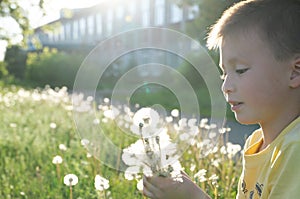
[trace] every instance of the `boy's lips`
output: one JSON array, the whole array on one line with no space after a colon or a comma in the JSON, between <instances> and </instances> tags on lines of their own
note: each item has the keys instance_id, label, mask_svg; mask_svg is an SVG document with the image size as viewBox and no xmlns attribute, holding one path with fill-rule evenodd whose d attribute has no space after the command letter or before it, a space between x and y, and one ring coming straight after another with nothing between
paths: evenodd
<instances>
[{"instance_id":1,"label":"boy's lips","mask_svg":"<svg viewBox=\"0 0 300 199\"><path fill-rule=\"evenodd\" d=\"M244 103L242 102L230 100L228 102L231 106L231 110L234 111L235 111L239 110Z\"/></svg>"}]
</instances>

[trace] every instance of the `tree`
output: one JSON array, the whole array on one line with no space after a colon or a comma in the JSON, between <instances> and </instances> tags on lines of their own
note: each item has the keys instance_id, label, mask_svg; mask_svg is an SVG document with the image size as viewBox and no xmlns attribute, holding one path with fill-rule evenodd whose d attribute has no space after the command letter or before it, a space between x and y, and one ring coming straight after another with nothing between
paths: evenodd
<instances>
[{"instance_id":1,"label":"tree","mask_svg":"<svg viewBox=\"0 0 300 199\"><path fill-rule=\"evenodd\" d=\"M31 0L27 1L9 0L0 0L0 21L2 21L1 25L0 26L0 40L5 40L9 42L10 43L19 34L23 35L23 39L29 32L30 34L31 28L29 24L28 14L30 11L22 7L22 4L26 3L31 5L29 6L37 6L41 8L42 11L43 9L44 0ZM17 32L12 32L11 22L12 23L16 23L18 26L19 30L15 31ZM7 26L7 23L9 23L9 26Z\"/></svg>"},{"instance_id":2,"label":"tree","mask_svg":"<svg viewBox=\"0 0 300 199\"><path fill-rule=\"evenodd\" d=\"M205 45L205 39L207 35L207 33L209 29L229 6L233 5L233 4L238 2L242 0L178 0L178 5L181 6L186 5L193 6L197 5L199 9L199 14L196 18L196 19L187 23L186 28L186 33L188 34L195 39L196 39L203 45Z\"/></svg>"}]
</instances>

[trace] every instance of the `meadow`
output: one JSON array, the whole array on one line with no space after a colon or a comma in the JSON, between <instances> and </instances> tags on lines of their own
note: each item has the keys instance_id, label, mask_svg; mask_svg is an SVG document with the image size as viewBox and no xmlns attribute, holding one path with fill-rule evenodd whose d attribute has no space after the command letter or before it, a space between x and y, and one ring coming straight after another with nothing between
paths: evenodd
<instances>
[{"instance_id":1,"label":"meadow","mask_svg":"<svg viewBox=\"0 0 300 199\"><path fill-rule=\"evenodd\" d=\"M0 93L0 198L11 199L25 198L32 199L43 198L60 199L64 198L91 199L97 198L116 199L134 199L145 198L137 188L138 180L126 177L123 171L119 171L102 164L85 146L85 142L79 135L73 118L74 112L71 97L65 87L53 89L49 87L41 89L26 89L15 86L1 86ZM228 142L226 138L231 129L214 129L213 124L208 124L204 118L197 126L197 132L179 160L184 169L199 186L209 193L212 198L235 198L237 182L241 169L240 153L241 147ZM80 112L83 116L89 111L89 107L96 110L98 119L94 123L104 129L108 129L109 135L106 135L119 146L125 148L136 141L135 137L126 136L116 125L112 118L106 112L111 109L108 101L94 102L90 101L88 109ZM172 122L168 121L167 129L170 134L179 130L184 133L185 128L179 128L183 123L173 118ZM78 179L73 178L66 182L67 174L74 174ZM120 117L124 118L124 128L131 123L126 123L124 113L120 112ZM121 167L124 163L119 161L117 167ZM207 135L208 130L213 133ZM217 138L217 142L211 142Z\"/></svg>"}]
</instances>

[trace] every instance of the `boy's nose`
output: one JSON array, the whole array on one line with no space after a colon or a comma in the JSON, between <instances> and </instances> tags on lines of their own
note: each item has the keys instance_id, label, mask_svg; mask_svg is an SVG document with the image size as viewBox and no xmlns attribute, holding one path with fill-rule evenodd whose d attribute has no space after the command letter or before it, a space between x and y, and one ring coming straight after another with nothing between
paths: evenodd
<instances>
[{"instance_id":1,"label":"boy's nose","mask_svg":"<svg viewBox=\"0 0 300 199\"><path fill-rule=\"evenodd\" d=\"M232 80L229 80L231 79L227 77L229 76L227 76L224 81L222 85L222 90L224 94L228 94L229 93L234 92L234 86Z\"/></svg>"}]
</instances>

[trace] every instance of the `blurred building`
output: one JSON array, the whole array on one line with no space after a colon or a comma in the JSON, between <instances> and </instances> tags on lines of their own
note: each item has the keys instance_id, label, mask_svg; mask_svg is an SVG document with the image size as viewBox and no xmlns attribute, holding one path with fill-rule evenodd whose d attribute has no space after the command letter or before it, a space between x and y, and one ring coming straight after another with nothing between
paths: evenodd
<instances>
[{"instance_id":1,"label":"blurred building","mask_svg":"<svg viewBox=\"0 0 300 199\"><path fill-rule=\"evenodd\" d=\"M79 9L65 9L61 10L61 15L59 19L36 29L33 38L38 39L43 46L54 47L63 50L81 48L91 48L100 42L115 34L136 28L151 27L167 27L172 29L184 31L185 25L189 20L193 20L198 14L199 11L197 6L180 6L176 4L174 0L112 0L110 4L106 1L92 7ZM34 50L32 43L29 43L30 50Z\"/></svg>"}]
</instances>

